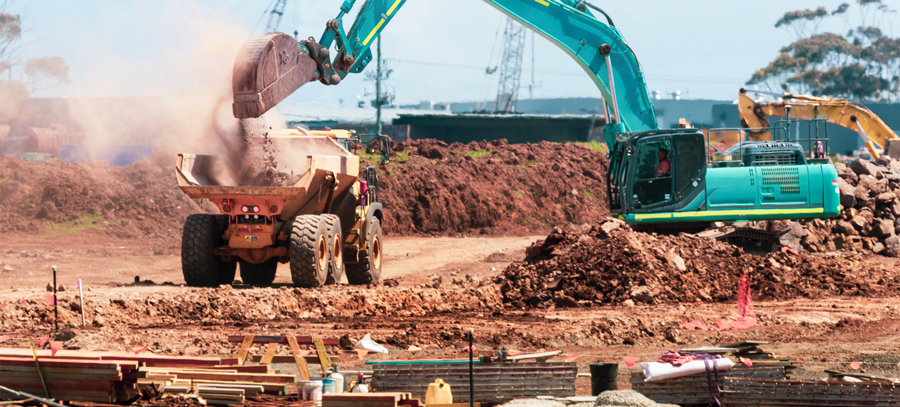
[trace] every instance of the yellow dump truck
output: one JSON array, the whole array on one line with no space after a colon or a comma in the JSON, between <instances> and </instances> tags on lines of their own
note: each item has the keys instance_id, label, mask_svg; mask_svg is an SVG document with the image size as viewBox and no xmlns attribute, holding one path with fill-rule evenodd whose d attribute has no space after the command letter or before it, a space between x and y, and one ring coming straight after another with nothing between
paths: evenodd
<instances>
[{"instance_id":1,"label":"yellow dump truck","mask_svg":"<svg viewBox=\"0 0 900 407\"><path fill-rule=\"evenodd\" d=\"M186 283L191 286L214 286L232 283L239 263L241 280L247 284L262 285L274 282L278 263L289 263L293 283L300 287L317 287L341 282L346 271L348 284L369 284L380 280L382 257L382 236L383 206L378 200L378 182L374 167L366 168L364 179L360 179L360 158L348 150L352 133L344 130L315 131L292 129L273 133L249 141L267 144L267 151L285 156L278 161L279 169L292 174L285 186L247 184L241 177L241 167L223 156L178 154L176 166L176 176L180 188L193 199L207 199L218 207L221 215L197 214L189 216L184 225L182 248L182 268Z\"/></svg>"}]
</instances>

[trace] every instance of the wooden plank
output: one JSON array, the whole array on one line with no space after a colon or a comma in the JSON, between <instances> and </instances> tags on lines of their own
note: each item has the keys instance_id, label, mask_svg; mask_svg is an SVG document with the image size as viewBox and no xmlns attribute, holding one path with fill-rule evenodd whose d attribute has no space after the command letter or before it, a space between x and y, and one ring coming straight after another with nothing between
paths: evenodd
<instances>
[{"instance_id":1,"label":"wooden plank","mask_svg":"<svg viewBox=\"0 0 900 407\"><path fill-rule=\"evenodd\" d=\"M296 363L298 370L300 376L303 381L310 381L310 374L307 363L306 358L299 356L300 352L298 343L296 342L296 338L292 336L287 337L287 341L291 350L291 353L294 363Z\"/></svg>"},{"instance_id":2,"label":"wooden plank","mask_svg":"<svg viewBox=\"0 0 900 407\"><path fill-rule=\"evenodd\" d=\"M240 347L237 355L238 361L237 365L244 365L247 355L254 340L255 336L251 335L248 335L243 337L242 343ZM229 341L231 338L229 336Z\"/></svg>"},{"instance_id":3,"label":"wooden plank","mask_svg":"<svg viewBox=\"0 0 900 407\"><path fill-rule=\"evenodd\" d=\"M245 389L239 388L228 388L210 387L198 386L198 393L202 395L203 394L216 394L235 395L239 395L243 396L246 392Z\"/></svg>"},{"instance_id":4,"label":"wooden plank","mask_svg":"<svg viewBox=\"0 0 900 407\"><path fill-rule=\"evenodd\" d=\"M191 357L175 356L153 355L107 355L105 356L100 356L99 360L106 361L123 361L143 363L146 366L154 366L158 367L171 366L214 366L221 365L222 359L211 357Z\"/></svg>"},{"instance_id":5,"label":"wooden plank","mask_svg":"<svg viewBox=\"0 0 900 407\"><path fill-rule=\"evenodd\" d=\"M280 344L288 344L287 341L286 336L273 336L255 335L252 343L265 343L276 342ZM295 336L297 343L303 345L314 345L313 337L309 336ZM322 339L324 345L333 346L339 346L340 344L339 339L331 338ZM245 338L244 336L236 335L228 336L228 341L233 343L242 342Z\"/></svg>"},{"instance_id":6,"label":"wooden plank","mask_svg":"<svg viewBox=\"0 0 900 407\"><path fill-rule=\"evenodd\" d=\"M187 383L191 382L198 385L216 384L227 385L243 385L252 386L254 385L263 387L263 391L266 393L277 393L282 392L286 394L288 390L288 385L283 383L248 382L244 382L236 381L237 382L227 381L210 380L200 379L193 379Z\"/></svg>"},{"instance_id":7,"label":"wooden plank","mask_svg":"<svg viewBox=\"0 0 900 407\"><path fill-rule=\"evenodd\" d=\"M517 356L509 357L508 360L515 361L525 360L532 359L543 359L545 360L551 357L558 355L562 353L562 351L553 351L549 352L534 354L519 355Z\"/></svg>"},{"instance_id":8,"label":"wooden plank","mask_svg":"<svg viewBox=\"0 0 900 407\"><path fill-rule=\"evenodd\" d=\"M43 376L48 380L63 380L67 379L86 380L96 380L117 381L122 380L122 374L94 374L72 373L66 373L48 372L44 371ZM30 371L0 371L0 384L2 384L7 377L34 378L39 379L40 376L37 371L34 369Z\"/></svg>"},{"instance_id":9,"label":"wooden plank","mask_svg":"<svg viewBox=\"0 0 900 407\"><path fill-rule=\"evenodd\" d=\"M275 355L272 360L271 364L296 364L293 355ZM304 357L306 363L318 364L319 360L318 355L313 355L311 354ZM263 355L248 355L247 360L254 362L261 362ZM332 355L329 355L329 360L331 364L340 363L340 357Z\"/></svg>"},{"instance_id":10,"label":"wooden plank","mask_svg":"<svg viewBox=\"0 0 900 407\"><path fill-rule=\"evenodd\" d=\"M322 399L323 403L326 401L353 402L386 402L395 403L402 399L400 393L377 393L363 394L359 393L339 394L330 394L323 394Z\"/></svg>"},{"instance_id":11,"label":"wooden plank","mask_svg":"<svg viewBox=\"0 0 900 407\"><path fill-rule=\"evenodd\" d=\"M230 394L214 392L215 393L210 393L198 392L198 396L202 398L210 398L222 400L236 400L241 401L245 399L244 395L242 390L240 394Z\"/></svg>"},{"instance_id":12,"label":"wooden plank","mask_svg":"<svg viewBox=\"0 0 900 407\"><path fill-rule=\"evenodd\" d=\"M273 383L292 383L296 382L295 376L291 375L262 374L250 373L176 373L178 379L208 380L227 381L250 382Z\"/></svg>"},{"instance_id":13,"label":"wooden plank","mask_svg":"<svg viewBox=\"0 0 900 407\"><path fill-rule=\"evenodd\" d=\"M181 367L141 367L140 371L146 372L153 371L162 371L173 372L185 370L214 373L218 372L243 373L266 373L270 371L270 367L259 365L248 365L244 366L232 365L224 365L220 366L205 366L193 367L189 366Z\"/></svg>"},{"instance_id":14,"label":"wooden plank","mask_svg":"<svg viewBox=\"0 0 900 407\"><path fill-rule=\"evenodd\" d=\"M314 347L318 356L320 365L323 372L328 370L331 366L328 356L324 347L324 342L322 338L313 338Z\"/></svg>"},{"instance_id":15,"label":"wooden plank","mask_svg":"<svg viewBox=\"0 0 900 407\"><path fill-rule=\"evenodd\" d=\"M263 392L264 390L263 386L253 385L222 384L198 384L198 389L239 389L243 390L245 395L255 395Z\"/></svg>"},{"instance_id":16,"label":"wooden plank","mask_svg":"<svg viewBox=\"0 0 900 407\"><path fill-rule=\"evenodd\" d=\"M47 385L52 395L55 390L82 390L105 391L110 391L113 387L112 381L98 381L76 380L67 379L63 380L47 381ZM41 388L43 394L43 388L40 379L22 378L4 378L1 384L14 390L21 388L28 387Z\"/></svg>"},{"instance_id":17,"label":"wooden plank","mask_svg":"<svg viewBox=\"0 0 900 407\"><path fill-rule=\"evenodd\" d=\"M261 365L269 365L271 362L277 350L279 344L276 342L271 342L266 345L266 349L265 353L260 362Z\"/></svg>"},{"instance_id":18,"label":"wooden plank","mask_svg":"<svg viewBox=\"0 0 900 407\"><path fill-rule=\"evenodd\" d=\"M137 362L130 362L126 361L120 362L101 361L91 360L65 359L38 357L42 368L61 367L76 369L82 368L95 369L114 369L119 370L123 365L127 366L130 365L137 366ZM11 366L34 366L34 358L4 357L0 357L0 365Z\"/></svg>"},{"instance_id":19,"label":"wooden plank","mask_svg":"<svg viewBox=\"0 0 900 407\"><path fill-rule=\"evenodd\" d=\"M237 401L239 400L227 400L217 399L205 398L204 401L205 399L207 405L238 405L243 404L243 400Z\"/></svg>"}]
</instances>

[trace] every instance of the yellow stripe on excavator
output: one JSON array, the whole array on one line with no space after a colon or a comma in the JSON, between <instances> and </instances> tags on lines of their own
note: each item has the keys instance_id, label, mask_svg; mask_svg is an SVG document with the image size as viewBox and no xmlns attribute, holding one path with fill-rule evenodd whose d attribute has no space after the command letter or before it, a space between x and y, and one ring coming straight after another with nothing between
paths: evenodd
<instances>
[{"instance_id":1,"label":"yellow stripe on excavator","mask_svg":"<svg viewBox=\"0 0 900 407\"><path fill-rule=\"evenodd\" d=\"M391 16L391 15L395 10L398 6L402 0L396 0L386 13L387 16Z\"/></svg>"},{"instance_id":2,"label":"yellow stripe on excavator","mask_svg":"<svg viewBox=\"0 0 900 407\"><path fill-rule=\"evenodd\" d=\"M700 211L652 214L635 214L635 220L672 218L685 218L711 216L757 215L780 215L803 214L809 214L824 213L824 208L798 208L794 209L760 209L716 211L718 210Z\"/></svg>"},{"instance_id":3,"label":"yellow stripe on excavator","mask_svg":"<svg viewBox=\"0 0 900 407\"><path fill-rule=\"evenodd\" d=\"M537 2L545 6L549 7L549 2L545 0L534 0Z\"/></svg>"},{"instance_id":4,"label":"yellow stripe on excavator","mask_svg":"<svg viewBox=\"0 0 900 407\"><path fill-rule=\"evenodd\" d=\"M380 29L385 22L386 21L383 17L376 25L363 42L363 45L367 45L368 43L379 29Z\"/></svg>"}]
</instances>

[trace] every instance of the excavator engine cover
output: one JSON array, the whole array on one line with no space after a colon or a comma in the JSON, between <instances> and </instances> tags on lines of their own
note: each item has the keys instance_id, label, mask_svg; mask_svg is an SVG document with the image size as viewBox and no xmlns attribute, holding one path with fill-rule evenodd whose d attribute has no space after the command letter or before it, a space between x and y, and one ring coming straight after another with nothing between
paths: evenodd
<instances>
[{"instance_id":1,"label":"excavator engine cover","mask_svg":"<svg viewBox=\"0 0 900 407\"><path fill-rule=\"evenodd\" d=\"M241 48L235 61L233 69L233 114L235 118L252 118L259 117L306 83L317 79L316 62L302 49L297 41L287 34L274 32L263 35L251 37Z\"/></svg>"}]
</instances>

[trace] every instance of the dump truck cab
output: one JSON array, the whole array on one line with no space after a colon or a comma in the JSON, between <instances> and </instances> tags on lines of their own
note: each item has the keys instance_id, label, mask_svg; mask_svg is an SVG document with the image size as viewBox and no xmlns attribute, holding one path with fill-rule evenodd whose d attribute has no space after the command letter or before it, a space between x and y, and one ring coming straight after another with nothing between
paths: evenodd
<instances>
[{"instance_id":1,"label":"dump truck cab","mask_svg":"<svg viewBox=\"0 0 900 407\"><path fill-rule=\"evenodd\" d=\"M632 225L676 227L681 230L706 228L713 221L731 222L752 220L825 218L837 216L840 212L836 170L828 158L816 153L808 153L799 141L745 142L743 132L739 142L720 152L708 142L709 133L719 131L714 129L707 132L691 128L629 133L618 137L609 155L610 161L607 177L610 211ZM669 173L661 173L658 169L662 156L669 161Z\"/></svg>"}]
</instances>

